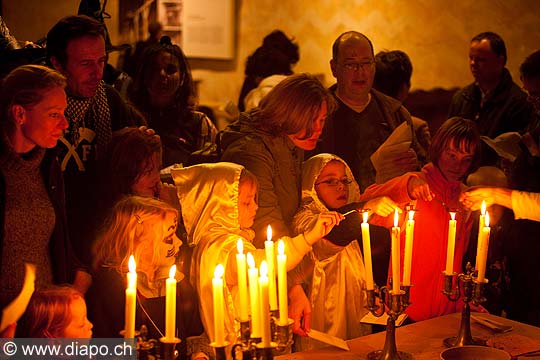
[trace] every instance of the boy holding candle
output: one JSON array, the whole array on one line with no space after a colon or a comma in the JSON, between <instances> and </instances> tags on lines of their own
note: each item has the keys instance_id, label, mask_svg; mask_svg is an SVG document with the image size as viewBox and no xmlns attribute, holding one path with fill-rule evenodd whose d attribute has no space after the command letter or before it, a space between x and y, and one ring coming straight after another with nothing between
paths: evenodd
<instances>
[{"instance_id":1,"label":"boy holding candle","mask_svg":"<svg viewBox=\"0 0 540 360\"><path fill-rule=\"evenodd\" d=\"M361 250L363 239L361 232L362 215L357 209L368 208L382 216L392 213L397 206L389 197L381 197L359 204L360 194L359 188L348 165L336 155L323 153L312 157L303 163L302 192L302 205L300 211L296 214L294 223L295 231L301 232L310 227L319 214L329 210L334 210L346 214L345 219L320 241L314 244L312 252L306 256L301 264L288 274L292 283L304 282L310 302L313 307L311 314L311 328L344 339L350 339L367 334L371 329L360 324L361 319L367 312L365 305L366 271L372 271L364 268L364 258ZM386 229L372 225L368 231L371 233L374 263L376 270L376 281L385 283L388 269L389 251L389 234ZM320 342L304 337L298 337L295 346L299 351L322 346Z\"/></svg>"},{"instance_id":2,"label":"boy holding candle","mask_svg":"<svg viewBox=\"0 0 540 360\"><path fill-rule=\"evenodd\" d=\"M173 169L172 175L176 185L179 199L182 205L182 216L190 245L194 247L191 265L191 282L196 288L200 299L201 315L205 329L211 341L215 341L214 330L214 317L212 283L216 266L222 263L224 271L225 340L232 343L236 340L237 328L236 319L240 316L238 295L237 252L238 239L242 240L244 253L253 253L257 267L266 256L264 249L255 249L252 243L255 234L251 228L257 209L257 197L258 185L255 176L238 164L222 162L211 164L202 164L180 169ZM313 226L304 233L294 238L284 237L287 259L287 265L289 269L295 266L311 248L314 243L324 236L341 220L342 216L334 212L322 213Z\"/></svg>"}]
</instances>

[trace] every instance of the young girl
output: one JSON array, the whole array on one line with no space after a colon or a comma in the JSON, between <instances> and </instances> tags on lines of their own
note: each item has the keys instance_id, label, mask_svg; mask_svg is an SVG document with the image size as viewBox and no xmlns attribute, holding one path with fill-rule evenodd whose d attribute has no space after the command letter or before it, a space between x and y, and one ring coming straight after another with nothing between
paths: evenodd
<instances>
[{"instance_id":1,"label":"young girl","mask_svg":"<svg viewBox=\"0 0 540 360\"><path fill-rule=\"evenodd\" d=\"M137 330L143 323L147 326L151 338L160 338L164 332L165 302L165 281L169 274L170 267L174 264L181 242L176 235L178 220L178 211L160 200L135 196L131 196L120 200L113 209L95 246L94 282L88 293L89 314L95 325L95 337L118 337L124 328L124 313L126 278L129 257L133 254L137 267ZM177 272L176 277L179 281L177 293L177 336L182 339L202 333L195 296L183 279L183 274Z\"/></svg>"},{"instance_id":2,"label":"young girl","mask_svg":"<svg viewBox=\"0 0 540 360\"><path fill-rule=\"evenodd\" d=\"M449 210L456 209L457 226L454 259L454 271L462 272L462 259L467 248L472 219L459 202L460 193L466 188L462 180L476 169L480 156L479 151L480 137L475 124L471 120L455 117L444 122L434 136L430 149L430 157L433 162L424 166L421 172L406 174L399 178L410 179L401 185L401 194L396 201L404 204L413 201L418 212L415 217L414 247L412 256L411 281L414 286L411 290L410 300L412 304L405 311L413 321L419 321L455 312L459 310L456 306L461 302L451 302L442 292L442 272L445 268L447 251L448 222L450 218ZM388 194L390 187L389 182L381 185L371 185L362 196L366 198ZM402 235L402 248L405 235L403 230Z\"/></svg>"},{"instance_id":3,"label":"young girl","mask_svg":"<svg viewBox=\"0 0 540 360\"><path fill-rule=\"evenodd\" d=\"M93 325L87 318L87 310L85 301L82 295L72 287L64 286L37 291L33 294L25 313L19 321L16 330L16 337L33 338L91 338Z\"/></svg>"},{"instance_id":4,"label":"young girl","mask_svg":"<svg viewBox=\"0 0 540 360\"><path fill-rule=\"evenodd\" d=\"M291 278L303 280L308 289L306 292L312 306L311 328L345 339L350 339L364 335L370 331L369 327L360 325L360 321L367 312L365 300L365 272L361 246L361 225L362 214L355 212L349 212L345 219L320 241L313 245L313 250L295 270L290 273ZM349 209L369 208L380 215L385 216L393 212L397 205L388 197L374 199L364 204L358 202L360 198L359 188L348 165L337 156L323 153L312 157L304 162L302 184L302 205L294 220L295 231L302 233L319 214L330 209L347 213ZM374 257L374 265L378 281L385 281L388 267L390 235L387 229L371 226L371 240ZM296 343L297 349L306 350L324 345L308 338L298 337Z\"/></svg>"},{"instance_id":5,"label":"young girl","mask_svg":"<svg viewBox=\"0 0 540 360\"><path fill-rule=\"evenodd\" d=\"M213 164L202 164L172 171L172 175L177 187L179 200L182 205L182 215L190 245L195 246L191 266L191 280L199 295L201 307L201 315L205 329L211 341L214 341L212 281L217 264L222 264L225 268L226 315L225 320L227 340L232 342L236 340L235 306L237 300L237 275L236 268L237 240L242 239L245 253L252 252L258 267L265 256L265 249L255 249L251 242L255 235L251 229L257 209L257 179L240 165L222 162ZM310 228L302 234L294 238L284 237L288 269L294 267L311 248L312 244L328 233L331 228L341 220L342 216L334 212L326 212L321 214Z\"/></svg>"}]
</instances>

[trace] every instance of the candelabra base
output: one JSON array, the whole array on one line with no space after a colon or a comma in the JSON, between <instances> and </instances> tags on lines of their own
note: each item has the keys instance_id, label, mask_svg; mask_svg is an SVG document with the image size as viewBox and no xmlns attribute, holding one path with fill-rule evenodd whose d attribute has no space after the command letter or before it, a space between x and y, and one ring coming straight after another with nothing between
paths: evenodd
<instances>
[{"instance_id":1,"label":"candelabra base","mask_svg":"<svg viewBox=\"0 0 540 360\"><path fill-rule=\"evenodd\" d=\"M367 358L369 360L412 360L413 358L411 354L405 352L399 351L393 352L386 352L386 354L384 350L379 350L368 353Z\"/></svg>"},{"instance_id":2,"label":"candelabra base","mask_svg":"<svg viewBox=\"0 0 540 360\"><path fill-rule=\"evenodd\" d=\"M456 347L468 345L475 345L486 346L486 341L475 337L465 338L461 338L457 336L453 336L453 337L446 338L443 340L443 344L447 347Z\"/></svg>"}]
</instances>

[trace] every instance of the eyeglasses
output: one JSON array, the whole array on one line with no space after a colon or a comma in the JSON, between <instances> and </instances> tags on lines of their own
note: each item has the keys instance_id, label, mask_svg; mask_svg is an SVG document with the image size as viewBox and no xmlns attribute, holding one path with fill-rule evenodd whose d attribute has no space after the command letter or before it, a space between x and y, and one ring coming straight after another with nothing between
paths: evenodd
<instances>
[{"instance_id":1,"label":"eyeglasses","mask_svg":"<svg viewBox=\"0 0 540 360\"><path fill-rule=\"evenodd\" d=\"M341 184L345 186L351 184L352 182L352 180L347 178L342 179L332 178L319 182L320 183L315 183L315 185L319 185L323 184L334 187L340 186L338 185Z\"/></svg>"},{"instance_id":2,"label":"eyeglasses","mask_svg":"<svg viewBox=\"0 0 540 360\"><path fill-rule=\"evenodd\" d=\"M370 61L365 61L357 63L348 63L342 64L343 68L344 68L349 71L358 71L359 69L366 70L370 70L374 64L374 60L368 60Z\"/></svg>"}]
</instances>

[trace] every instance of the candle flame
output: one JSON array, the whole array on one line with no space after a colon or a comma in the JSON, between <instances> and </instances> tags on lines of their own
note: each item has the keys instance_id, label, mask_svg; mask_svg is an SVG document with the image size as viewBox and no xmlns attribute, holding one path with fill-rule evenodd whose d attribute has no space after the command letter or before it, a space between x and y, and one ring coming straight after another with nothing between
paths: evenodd
<instances>
[{"instance_id":1,"label":"candle flame","mask_svg":"<svg viewBox=\"0 0 540 360\"><path fill-rule=\"evenodd\" d=\"M176 264L175 264L171 266L169 273L169 277L170 279L174 279L176 274Z\"/></svg>"},{"instance_id":2,"label":"candle flame","mask_svg":"<svg viewBox=\"0 0 540 360\"><path fill-rule=\"evenodd\" d=\"M485 200L483 200L481 206L481 214L484 215L486 214L486 204Z\"/></svg>"},{"instance_id":3,"label":"candle flame","mask_svg":"<svg viewBox=\"0 0 540 360\"><path fill-rule=\"evenodd\" d=\"M486 210L485 219L485 227L489 227L490 221L490 217L488 212Z\"/></svg>"},{"instance_id":4,"label":"candle flame","mask_svg":"<svg viewBox=\"0 0 540 360\"><path fill-rule=\"evenodd\" d=\"M238 254L243 254L243 243L242 239L238 239L237 244L237 248Z\"/></svg>"},{"instance_id":5,"label":"candle flame","mask_svg":"<svg viewBox=\"0 0 540 360\"><path fill-rule=\"evenodd\" d=\"M250 269L256 268L255 267L255 263L253 255L252 256L251 252L248 252L247 255L247 262Z\"/></svg>"},{"instance_id":6,"label":"candle flame","mask_svg":"<svg viewBox=\"0 0 540 360\"><path fill-rule=\"evenodd\" d=\"M365 210L364 212L363 210L363 223L367 223L369 215L369 211Z\"/></svg>"},{"instance_id":7,"label":"candle flame","mask_svg":"<svg viewBox=\"0 0 540 360\"><path fill-rule=\"evenodd\" d=\"M268 225L267 230L267 241L272 241L272 229L270 225Z\"/></svg>"},{"instance_id":8,"label":"candle flame","mask_svg":"<svg viewBox=\"0 0 540 360\"><path fill-rule=\"evenodd\" d=\"M278 254L280 255L284 255L285 253L285 245L283 241L283 240L280 239L278 243Z\"/></svg>"},{"instance_id":9,"label":"candle flame","mask_svg":"<svg viewBox=\"0 0 540 360\"><path fill-rule=\"evenodd\" d=\"M261 263L259 273L260 271L260 277L267 277L268 275L268 266L266 260L263 260Z\"/></svg>"},{"instance_id":10,"label":"candle flame","mask_svg":"<svg viewBox=\"0 0 540 360\"><path fill-rule=\"evenodd\" d=\"M135 273L136 271L136 265L133 254L131 255L128 262L128 269L130 273Z\"/></svg>"},{"instance_id":11,"label":"candle flame","mask_svg":"<svg viewBox=\"0 0 540 360\"><path fill-rule=\"evenodd\" d=\"M456 212L450 212L451 220L455 220Z\"/></svg>"},{"instance_id":12,"label":"candle flame","mask_svg":"<svg viewBox=\"0 0 540 360\"><path fill-rule=\"evenodd\" d=\"M222 264L218 264L215 269L214 276L215 279L221 279L223 276L224 272L224 268Z\"/></svg>"},{"instance_id":13,"label":"candle flame","mask_svg":"<svg viewBox=\"0 0 540 360\"><path fill-rule=\"evenodd\" d=\"M398 227L399 219L398 209L396 207L394 217L394 227Z\"/></svg>"},{"instance_id":14,"label":"candle flame","mask_svg":"<svg viewBox=\"0 0 540 360\"><path fill-rule=\"evenodd\" d=\"M414 210L410 210L408 214L409 218L409 220L413 221L411 220L413 220L415 211Z\"/></svg>"}]
</instances>

